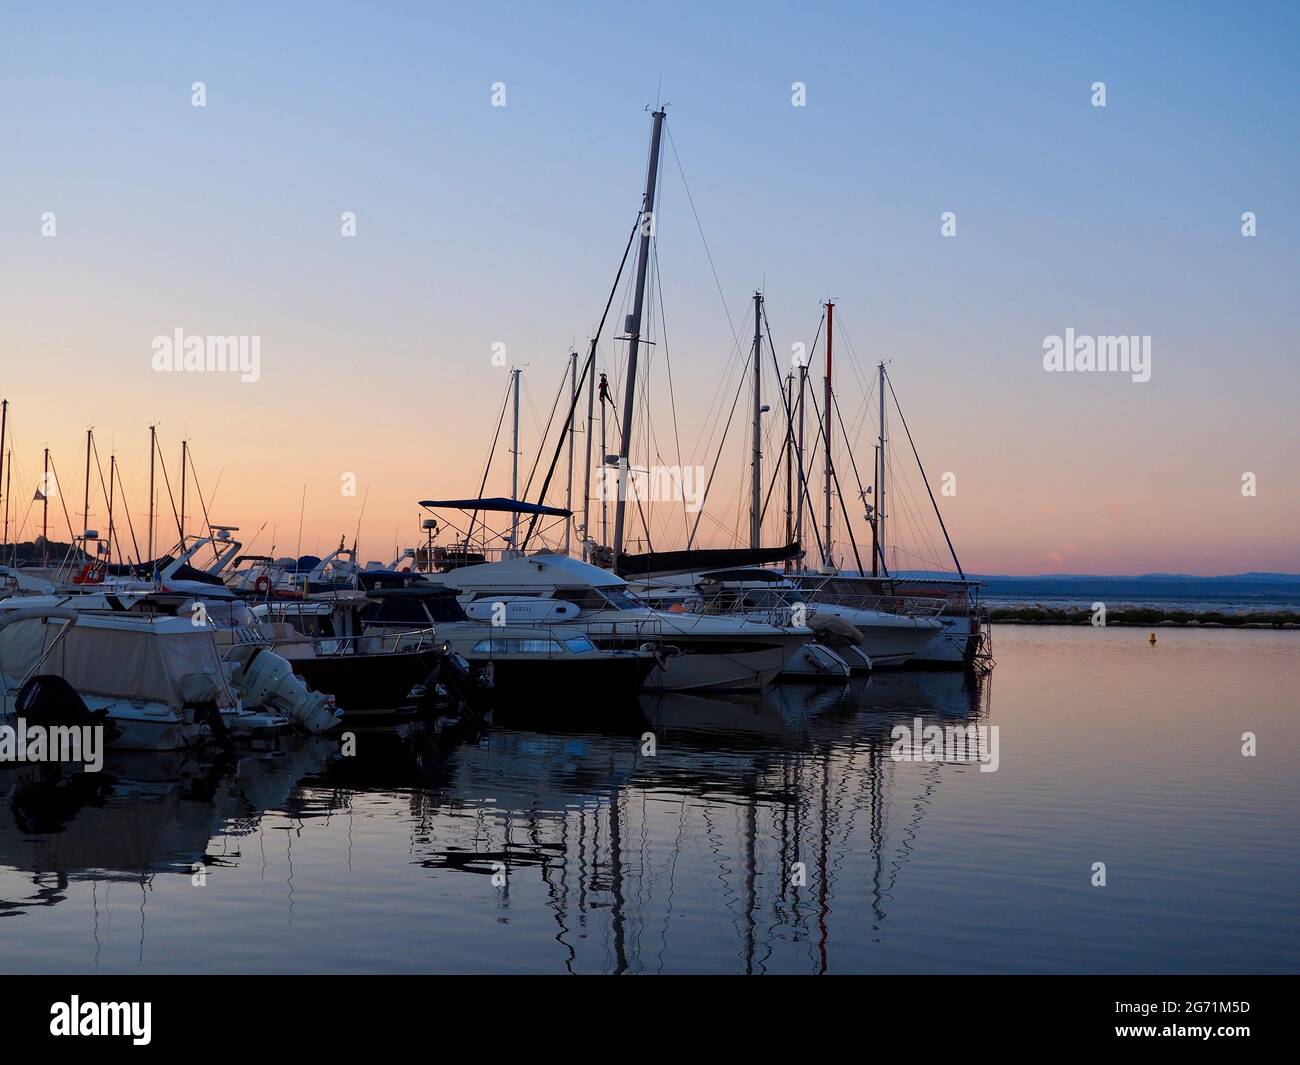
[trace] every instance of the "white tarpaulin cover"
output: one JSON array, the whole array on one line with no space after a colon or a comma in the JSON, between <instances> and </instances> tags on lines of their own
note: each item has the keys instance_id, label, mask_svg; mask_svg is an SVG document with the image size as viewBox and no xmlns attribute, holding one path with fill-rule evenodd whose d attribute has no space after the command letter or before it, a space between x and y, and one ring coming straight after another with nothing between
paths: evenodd
<instances>
[{"instance_id":1,"label":"white tarpaulin cover","mask_svg":"<svg viewBox=\"0 0 1300 1065\"><path fill-rule=\"evenodd\" d=\"M180 680L188 674L200 674L212 680L218 707L237 705L218 657L211 629L193 627L183 619L101 619L85 614L65 634L63 622L34 619L17 622L0 630L0 669L14 684L25 676L45 648L54 647L41 666L39 672L61 676L81 693L161 702L173 706L181 706Z\"/></svg>"}]
</instances>

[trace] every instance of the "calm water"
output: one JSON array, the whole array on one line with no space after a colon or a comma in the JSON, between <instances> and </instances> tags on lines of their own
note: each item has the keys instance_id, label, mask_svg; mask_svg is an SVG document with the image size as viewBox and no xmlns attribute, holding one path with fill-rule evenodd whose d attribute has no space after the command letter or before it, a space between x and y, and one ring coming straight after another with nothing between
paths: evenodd
<instances>
[{"instance_id":1,"label":"calm water","mask_svg":"<svg viewBox=\"0 0 1300 1065\"><path fill-rule=\"evenodd\" d=\"M325 740L223 766L185 757L117 757L102 774L38 788L13 768L0 771L0 971L525 971L529 972L1300 971L1300 684L1300 632L1162 631L1154 648L1137 629L1028 628L995 628L996 673L980 690L949 674L882 675L842 693L789 687L764 700L683 698L646 701L647 723L624 716L598 731L549 732L497 725L470 736L361 734L356 758L341 759ZM968 764L892 762L890 728L919 716L930 722L998 725L1000 768L990 773ZM1107 887L1091 887L1092 864L1106 863ZM1244 731L1257 734L1257 757L1241 756ZM640 754L645 730L658 741L654 757ZM193 863L206 863L206 883L192 883ZM494 862L507 869L505 886L493 884ZM800 861L807 883L791 883Z\"/></svg>"}]
</instances>

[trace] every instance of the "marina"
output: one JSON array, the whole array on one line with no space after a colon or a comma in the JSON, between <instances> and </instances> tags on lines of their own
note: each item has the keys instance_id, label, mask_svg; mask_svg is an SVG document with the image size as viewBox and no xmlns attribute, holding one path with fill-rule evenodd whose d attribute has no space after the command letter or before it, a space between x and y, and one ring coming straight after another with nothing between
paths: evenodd
<instances>
[{"instance_id":1,"label":"marina","mask_svg":"<svg viewBox=\"0 0 1300 1065\"><path fill-rule=\"evenodd\" d=\"M0 973L17 1052L205 1049L261 1004L278 1020L264 1047L306 1055L435 1018L447 980L476 976L850 976L865 982L888 1023L945 1051L984 1036L1016 1048L1263 1040L1286 1033L1285 978L1300 975L1300 491L1294 313L1300 8L1259 0L1247 17L1209 0L1061 5L822 4L658 5L239 4L85 5L7 11L0 77L0 339ZM459 1025L496 1034L500 996L457 995ZM622 1001L581 1032L641 1027Z\"/></svg>"}]
</instances>

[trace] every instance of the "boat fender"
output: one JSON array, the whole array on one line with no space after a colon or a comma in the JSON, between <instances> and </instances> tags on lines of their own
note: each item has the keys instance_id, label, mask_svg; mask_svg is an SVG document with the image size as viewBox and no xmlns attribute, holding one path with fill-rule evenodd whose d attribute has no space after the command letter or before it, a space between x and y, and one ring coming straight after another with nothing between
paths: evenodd
<instances>
[{"instance_id":1,"label":"boat fender","mask_svg":"<svg viewBox=\"0 0 1300 1065\"><path fill-rule=\"evenodd\" d=\"M680 649L673 645L668 645L657 649L648 644L644 644L641 649L644 650L653 650L657 661L661 669L666 669L671 658L680 656L681 652Z\"/></svg>"},{"instance_id":2,"label":"boat fender","mask_svg":"<svg viewBox=\"0 0 1300 1065\"><path fill-rule=\"evenodd\" d=\"M231 746L232 740L230 732L217 707L215 700L193 704L195 722L208 725L216 742L224 746Z\"/></svg>"}]
</instances>

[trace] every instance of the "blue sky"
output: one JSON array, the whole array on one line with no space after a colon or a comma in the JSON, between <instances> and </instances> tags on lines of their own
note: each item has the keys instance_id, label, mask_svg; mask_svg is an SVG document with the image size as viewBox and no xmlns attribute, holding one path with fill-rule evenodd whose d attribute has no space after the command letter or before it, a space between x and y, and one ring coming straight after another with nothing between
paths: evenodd
<instances>
[{"instance_id":1,"label":"blue sky","mask_svg":"<svg viewBox=\"0 0 1300 1065\"><path fill-rule=\"evenodd\" d=\"M583 346L598 317L639 198L651 103L670 104L658 237L666 330L683 441L695 442L731 356L732 331L686 196L683 169L736 328L755 286L764 286L777 347L812 338L824 299L832 296L863 374L884 355L931 472L956 471L958 494L945 503L969 567L993 572L1300 569L1295 360L1300 106L1295 65L1300 9L1290 4L751 4L671 5L251 5L10 8L0 15L0 298L8 394L25 472L47 442L71 469L89 423L137 461L150 420L174 442L188 434L244 525L295 524L301 486L309 485L308 527L325 540L356 524L355 501L337 498L338 471L358 471L377 540L406 539L418 497L475 491L505 381L487 354L500 341L525 371L536 417L544 419L568 345ZM175 329L262 335L266 370L259 384L160 379L148 369L149 338ZM1044 374L1042 341L1065 330L1153 336L1152 382ZM717 537L745 523L733 506L713 526ZM1259 474L1259 497L1242 501L1241 471ZM340 212L357 213L358 238L340 238ZM40 236L41 212L57 213L57 239ZM941 212L957 213L957 237L939 236ZM1255 211L1260 235L1242 238L1240 215ZM744 462L738 441L729 470L737 494ZM1107 107L1090 106L1092 82L1106 82ZM191 107L192 82L206 83L208 107ZM791 107L791 83L807 85L807 107ZM507 107L490 106L492 83L506 83ZM655 415L668 412L661 378ZM863 402L846 384L846 411Z\"/></svg>"}]
</instances>

